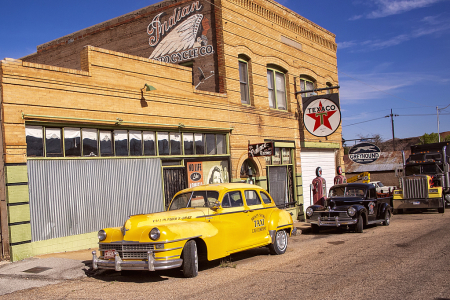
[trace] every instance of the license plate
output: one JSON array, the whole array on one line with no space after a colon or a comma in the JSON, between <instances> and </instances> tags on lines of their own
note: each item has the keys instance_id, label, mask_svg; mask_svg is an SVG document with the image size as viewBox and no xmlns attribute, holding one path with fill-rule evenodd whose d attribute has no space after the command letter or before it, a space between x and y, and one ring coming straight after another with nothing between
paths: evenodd
<instances>
[{"instance_id":1,"label":"license plate","mask_svg":"<svg viewBox=\"0 0 450 300\"><path fill-rule=\"evenodd\" d=\"M415 201L411 204L416 205L420 205L420 202L419 201Z\"/></svg>"},{"instance_id":2,"label":"license plate","mask_svg":"<svg viewBox=\"0 0 450 300\"><path fill-rule=\"evenodd\" d=\"M104 259L113 259L115 256L115 249L110 249L112 250L105 250L104 253Z\"/></svg>"}]
</instances>

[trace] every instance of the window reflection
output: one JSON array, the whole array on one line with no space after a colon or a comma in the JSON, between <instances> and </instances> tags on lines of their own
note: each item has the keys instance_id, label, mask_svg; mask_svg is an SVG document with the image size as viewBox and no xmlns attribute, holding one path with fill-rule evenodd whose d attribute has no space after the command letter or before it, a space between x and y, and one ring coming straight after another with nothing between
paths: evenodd
<instances>
[{"instance_id":1,"label":"window reflection","mask_svg":"<svg viewBox=\"0 0 450 300\"><path fill-rule=\"evenodd\" d=\"M169 136L168 132L158 132L157 137L158 135L158 154L161 155L169 155Z\"/></svg>"},{"instance_id":2,"label":"window reflection","mask_svg":"<svg viewBox=\"0 0 450 300\"><path fill-rule=\"evenodd\" d=\"M65 156L81 156L81 132L80 128L72 128L66 127L68 128L64 128L64 138L65 152Z\"/></svg>"},{"instance_id":3,"label":"window reflection","mask_svg":"<svg viewBox=\"0 0 450 300\"><path fill-rule=\"evenodd\" d=\"M98 156L98 139L97 135L98 129L84 128L82 129L83 145L83 156Z\"/></svg>"},{"instance_id":4,"label":"window reflection","mask_svg":"<svg viewBox=\"0 0 450 300\"><path fill-rule=\"evenodd\" d=\"M181 155L181 134L179 133L170 133L170 154L173 155Z\"/></svg>"},{"instance_id":5,"label":"window reflection","mask_svg":"<svg viewBox=\"0 0 450 300\"><path fill-rule=\"evenodd\" d=\"M129 131L130 154L130 156L142 156L142 136L141 131Z\"/></svg>"},{"instance_id":6,"label":"window reflection","mask_svg":"<svg viewBox=\"0 0 450 300\"><path fill-rule=\"evenodd\" d=\"M27 152L27 156L32 157L40 157L44 156L43 130L43 126L26 126L26 134Z\"/></svg>"},{"instance_id":7,"label":"window reflection","mask_svg":"<svg viewBox=\"0 0 450 300\"><path fill-rule=\"evenodd\" d=\"M47 156L54 157L58 157L63 156L62 148L61 129L62 128L46 128L46 152Z\"/></svg>"},{"instance_id":8,"label":"window reflection","mask_svg":"<svg viewBox=\"0 0 450 300\"><path fill-rule=\"evenodd\" d=\"M144 131L143 133L144 149L144 155L148 156L152 156L156 155L155 140L155 132L148 131Z\"/></svg>"},{"instance_id":9,"label":"window reflection","mask_svg":"<svg viewBox=\"0 0 450 300\"><path fill-rule=\"evenodd\" d=\"M110 131L100 131L100 150L101 156L111 156L114 154L113 151L112 136L112 132Z\"/></svg>"},{"instance_id":10,"label":"window reflection","mask_svg":"<svg viewBox=\"0 0 450 300\"><path fill-rule=\"evenodd\" d=\"M204 139L204 135L200 133L201 134L197 134L197 132L194 136L195 140L195 152L197 155L201 154L205 154Z\"/></svg>"}]
</instances>

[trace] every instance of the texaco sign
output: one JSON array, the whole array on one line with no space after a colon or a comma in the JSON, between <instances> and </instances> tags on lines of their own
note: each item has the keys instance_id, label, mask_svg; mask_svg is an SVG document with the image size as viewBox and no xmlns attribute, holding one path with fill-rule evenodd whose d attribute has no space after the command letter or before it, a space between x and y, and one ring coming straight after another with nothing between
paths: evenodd
<instances>
[{"instance_id":1,"label":"texaco sign","mask_svg":"<svg viewBox=\"0 0 450 300\"><path fill-rule=\"evenodd\" d=\"M338 94L315 96L303 98L303 102L304 114L303 119L306 128L312 135L322 137L329 136L337 130L341 122L341 118Z\"/></svg>"}]
</instances>

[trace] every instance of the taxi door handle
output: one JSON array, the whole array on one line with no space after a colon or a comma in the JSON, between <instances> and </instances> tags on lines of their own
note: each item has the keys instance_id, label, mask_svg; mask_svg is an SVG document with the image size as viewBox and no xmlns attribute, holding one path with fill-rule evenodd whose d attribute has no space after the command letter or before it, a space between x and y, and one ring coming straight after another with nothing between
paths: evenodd
<instances>
[{"instance_id":1,"label":"taxi door handle","mask_svg":"<svg viewBox=\"0 0 450 300\"><path fill-rule=\"evenodd\" d=\"M253 210L245 210L244 212L246 213L251 212L253 212Z\"/></svg>"}]
</instances>

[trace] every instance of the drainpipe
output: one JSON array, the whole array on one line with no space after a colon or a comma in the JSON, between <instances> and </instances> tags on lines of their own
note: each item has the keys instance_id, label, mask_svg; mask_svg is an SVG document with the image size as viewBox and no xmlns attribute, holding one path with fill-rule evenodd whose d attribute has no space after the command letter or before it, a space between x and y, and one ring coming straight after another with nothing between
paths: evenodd
<instances>
[{"instance_id":1,"label":"drainpipe","mask_svg":"<svg viewBox=\"0 0 450 300\"><path fill-rule=\"evenodd\" d=\"M443 188L446 190L450 188L450 176L449 171L450 173L449 163L447 159L447 157L446 146L443 146L442 152L443 162L444 180Z\"/></svg>"},{"instance_id":2,"label":"drainpipe","mask_svg":"<svg viewBox=\"0 0 450 300\"><path fill-rule=\"evenodd\" d=\"M2 90L1 71L0 74L0 231L1 244L0 255L0 260L9 260L10 256L9 232L8 225L8 218L6 196L6 183L5 178L4 155L4 148L3 131L4 127L3 120L3 112L2 99L3 95Z\"/></svg>"}]
</instances>

